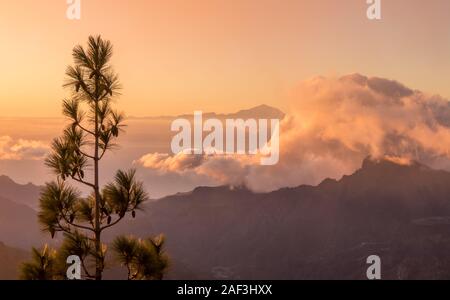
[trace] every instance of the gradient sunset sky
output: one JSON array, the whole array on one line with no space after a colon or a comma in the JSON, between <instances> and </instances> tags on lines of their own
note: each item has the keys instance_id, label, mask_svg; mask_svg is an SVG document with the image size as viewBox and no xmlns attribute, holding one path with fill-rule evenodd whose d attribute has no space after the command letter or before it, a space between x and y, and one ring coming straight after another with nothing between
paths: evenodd
<instances>
[{"instance_id":1,"label":"gradient sunset sky","mask_svg":"<svg viewBox=\"0 0 450 300\"><path fill-rule=\"evenodd\" d=\"M62 98L67 94L62 87L66 65L72 63L71 50L75 44L85 43L90 34L100 34L115 44L113 64L120 75L124 90L118 106L129 115L138 116L169 115L187 113L196 110L230 112L264 103L286 110L291 91L299 81L318 75L339 75L356 72L395 79L415 88L450 97L448 78L450 67L450 0L382 0L382 21L370 21L366 18L367 0L168 0L164 1L148 0L82 0L82 17L80 21L69 21L65 15L67 5L65 0L0 0L0 58L2 70L0 74L0 116L60 116Z\"/></svg>"}]
</instances>

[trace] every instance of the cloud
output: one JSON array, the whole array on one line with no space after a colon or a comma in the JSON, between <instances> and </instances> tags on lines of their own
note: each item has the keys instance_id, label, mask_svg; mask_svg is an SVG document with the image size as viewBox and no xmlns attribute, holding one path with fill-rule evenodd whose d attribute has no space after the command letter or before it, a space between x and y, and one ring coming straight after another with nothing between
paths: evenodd
<instances>
[{"instance_id":1,"label":"cloud","mask_svg":"<svg viewBox=\"0 0 450 300\"><path fill-rule=\"evenodd\" d=\"M201 165L204 160L204 156L184 155L181 153L172 157L168 154L155 153L151 153L142 157L137 161L145 167L153 169L157 169L166 172L172 172L177 171L182 172L196 167Z\"/></svg>"},{"instance_id":2,"label":"cloud","mask_svg":"<svg viewBox=\"0 0 450 300\"><path fill-rule=\"evenodd\" d=\"M239 185L243 183L247 174L247 168L256 164L256 157L233 155L193 155L181 153L174 155L156 153L153 153L142 156L136 163L152 170L157 170L164 175L168 173L177 173L182 175L191 177L196 175L211 179L217 183L224 184ZM216 171L221 169L221 172Z\"/></svg>"},{"instance_id":3,"label":"cloud","mask_svg":"<svg viewBox=\"0 0 450 300\"><path fill-rule=\"evenodd\" d=\"M297 186L303 184L317 184L326 178L337 178L353 172L361 166L362 160L368 156L379 158L385 157L403 164L415 160L433 167L450 170L450 105L448 100L436 95L431 95L411 89L396 81L354 74L338 78L317 77L302 83L295 89L290 104L291 108L281 124L280 135L280 162L274 166L261 166L257 160L246 156L202 156L155 154L150 154L141 158L138 163L149 169L188 174L207 175L220 184L244 184L256 191L268 191L288 186Z\"/></svg>"},{"instance_id":4,"label":"cloud","mask_svg":"<svg viewBox=\"0 0 450 300\"><path fill-rule=\"evenodd\" d=\"M41 141L20 139L15 140L9 136L0 136L0 160L38 160L43 159L50 147Z\"/></svg>"}]
</instances>

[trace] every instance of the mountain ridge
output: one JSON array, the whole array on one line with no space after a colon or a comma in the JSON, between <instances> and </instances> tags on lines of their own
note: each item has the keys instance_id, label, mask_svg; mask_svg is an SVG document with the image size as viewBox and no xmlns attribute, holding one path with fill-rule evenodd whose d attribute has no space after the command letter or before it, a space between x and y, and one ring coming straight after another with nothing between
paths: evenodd
<instances>
[{"instance_id":1,"label":"mountain ridge","mask_svg":"<svg viewBox=\"0 0 450 300\"><path fill-rule=\"evenodd\" d=\"M445 219L450 216L450 172L434 170L419 164L403 165L388 161L365 160L359 170L338 180L329 179L316 186L303 186L282 189L269 193L254 193L245 188L215 187L200 187L189 193L169 196L147 204L146 211L135 220L118 229L120 233L126 232L141 236L164 232L167 236L168 252L195 274L203 274L201 279L365 279L367 267L365 258L376 253L382 257L384 279L450 278L450 257L444 253L450 250L450 237ZM185 279L190 278L172 274L172 278Z\"/></svg>"},{"instance_id":2,"label":"mountain ridge","mask_svg":"<svg viewBox=\"0 0 450 300\"><path fill-rule=\"evenodd\" d=\"M24 262L29 259L29 253L23 250L7 246L0 240L0 280L14 280L18 279L20 271L20 265Z\"/></svg>"},{"instance_id":3,"label":"mountain ridge","mask_svg":"<svg viewBox=\"0 0 450 300\"><path fill-rule=\"evenodd\" d=\"M130 234L143 238L163 233L167 236L167 251L176 264L171 269L168 279L365 279L367 267L365 259L371 255L379 255L382 260L383 279L450 279L450 198L450 172L432 169L418 163L400 164L386 160L365 159L359 170L338 180L326 179L316 186L304 185L292 188L285 188L268 193L255 193L244 187L198 187L189 193L177 194L146 203L144 212L137 212L137 219L128 219L104 235L106 243L118 234ZM0 199L0 240L15 247L41 246L44 239L38 231L36 212L25 206L6 199ZM110 278L117 278L111 269Z\"/></svg>"},{"instance_id":4,"label":"mountain ridge","mask_svg":"<svg viewBox=\"0 0 450 300\"><path fill-rule=\"evenodd\" d=\"M249 118L259 118L272 119L274 118L279 119L283 119L285 115L282 111L274 107L263 104L247 109L242 109L236 112L232 113L223 113L207 112L203 114L203 117L208 118L215 118L222 119L231 118L229 119L242 118L246 119ZM135 119L166 119L166 120L182 118L193 118L193 114L180 114L182 115L170 116L160 116L138 117L131 116L128 118Z\"/></svg>"},{"instance_id":5,"label":"mountain ridge","mask_svg":"<svg viewBox=\"0 0 450 300\"><path fill-rule=\"evenodd\" d=\"M6 198L19 204L23 204L35 210L38 208L38 200L40 195L41 187L33 184L34 183L22 184L18 184L12 179L6 175L0 175L0 196Z\"/></svg>"}]
</instances>

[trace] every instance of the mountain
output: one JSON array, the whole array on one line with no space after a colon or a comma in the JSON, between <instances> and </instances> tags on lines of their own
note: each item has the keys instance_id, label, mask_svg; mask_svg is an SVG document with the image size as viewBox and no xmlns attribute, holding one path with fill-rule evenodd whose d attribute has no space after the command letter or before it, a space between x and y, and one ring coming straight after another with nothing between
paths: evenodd
<instances>
[{"instance_id":1,"label":"mountain","mask_svg":"<svg viewBox=\"0 0 450 300\"><path fill-rule=\"evenodd\" d=\"M228 114L210 112L206 113L202 113L204 118L216 118L221 120L226 119L247 119L251 118L260 119L282 119L286 116L282 111L276 108L264 104L248 109L241 110L237 112ZM193 114L182 114L184 115L172 116L163 116L144 118L147 119L164 119L169 120L181 118L189 119L193 119Z\"/></svg>"},{"instance_id":2,"label":"mountain","mask_svg":"<svg viewBox=\"0 0 450 300\"><path fill-rule=\"evenodd\" d=\"M38 200L40 195L40 191L41 187L34 185L31 183L24 185L19 184L15 183L12 179L4 175L0 177L0 196L11 200L17 203L26 205L36 210L38 206Z\"/></svg>"},{"instance_id":3,"label":"mountain","mask_svg":"<svg viewBox=\"0 0 450 300\"><path fill-rule=\"evenodd\" d=\"M221 119L248 119L252 118L263 119L282 119L286 116L283 112L276 108L266 105L260 105L249 109L241 110L235 113L229 114L216 114L212 113L210 117L214 118L215 117Z\"/></svg>"},{"instance_id":4,"label":"mountain","mask_svg":"<svg viewBox=\"0 0 450 300\"><path fill-rule=\"evenodd\" d=\"M25 251L19 249L8 247L4 243L0 242L0 280L13 280L18 279L19 275L20 265L25 261L29 260L30 255Z\"/></svg>"},{"instance_id":5,"label":"mountain","mask_svg":"<svg viewBox=\"0 0 450 300\"><path fill-rule=\"evenodd\" d=\"M25 249L28 249L32 246L39 246L43 243L45 236L40 230L37 218L37 212L25 205L17 203L6 198L0 197L0 241L4 242L8 245Z\"/></svg>"},{"instance_id":6,"label":"mountain","mask_svg":"<svg viewBox=\"0 0 450 300\"><path fill-rule=\"evenodd\" d=\"M31 184L23 185L15 183L13 180L6 176L0 176L0 241L4 242L8 245L28 249L32 246L40 246L45 237L40 230L37 219L37 209L40 192L40 187Z\"/></svg>"},{"instance_id":7,"label":"mountain","mask_svg":"<svg viewBox=\"0 0 450 300\"><path fill-rule=\"evenodd\" d=\"M141 237L162 232L166 234L168 250L174 261L180 262L190 272L181 274L175 268L169 278L195 279L366 279L367 256L378 255L382 258L382 275L384 279L450 279L450 173L431 169L417 163L402 166L386 160L376 161L366 159L359 171L338 181L326 180L318 186L303 186L262 194L254 193L244 188L216 187L200 187L189 193L174 195L147 204L146 209L135 221L123 223L116 233L132 233Z\"/></svg>"},{"instance_id":8,"label":"mountain","mask_svg":"<svg viewBox=\"0 0 450 300\"><path fill-rule=\"evenodd\" d=\"M16 183L7 176L0 176L0 280L8 280L17 279L19 275L19 268L21 263L30 259L30 254L28 251L33 247L39 247L46 243L53 242L44 234L40 230L37 218L37 211L29 206L35 206L38 201L40 188L32 184L22 185Z\"/></svg>"},{"instance_id":9,"label":"mountain","mask_svg":"<svg viewBox=\"0 0 450 300\"><path fill-rule=\"evenodd\" d=\"M329 179L316 186L300 186L296 188L287 188L269 193L255 193L245 188L217 187L200 187L188 193L178 194L147 203L144 212L139 212L136 219L126 221L104 236L109 240L117 234L133 234L142 238L163 232L167 237L167 250L173 260L169 279L365 279L367 267L366 260L368 256L379 255L382 260L382 275L384 279L450 279L450 173L431 169L418 163L398 164L390 161L366 159L358 171L337 181ZM43 244L43 237L38 228L35 211L28 207L0 197L0 240L11 246L29 249L30 245L38 246ZM112 268L107 276L116 278L118 274Z\"/></svg>"}]
</instances>

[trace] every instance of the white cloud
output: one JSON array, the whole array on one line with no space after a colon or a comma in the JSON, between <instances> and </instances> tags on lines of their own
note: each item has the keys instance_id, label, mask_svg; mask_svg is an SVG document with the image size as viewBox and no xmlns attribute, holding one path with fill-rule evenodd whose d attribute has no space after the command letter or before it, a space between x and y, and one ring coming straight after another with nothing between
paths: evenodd
<instances>
[{"instance_id":1,"label":"white cloud","mask_svg":"<svg viewBox=\"0 0 450 300\"><path fill-rule=\"evenodd\" d=\"M9 136L0 136L0 160L38 160L43 159L49 150L49 146L41 141L20 139L15 140Z\"/></svg>"},{"instance_id":2,"label":"white cloud","mask_svg":"<svg viewBox=\"0 0 450 300\"><path fill-rule=\"evenodd\" d=\"M280 163L274 166L260 166L259 161L247 156L202 156L155 154L150 154L141 158L138 163L147 168L176 173L206 175L221 184L244 184L257 191L268 191L287 186L297 186L301 184L317 184L325 178L339 178L343 175L351 173L361 166L362 160L368 156L376 158L387 157L391 160L405 163L410 160L415 160L435 168L450 169L450 105L447 99L413 90L397 82L380 78L370 78L357 74L336 78L318 77L301 83L295 91L291 103L291 109L281 124L280 137Z\"/></svg>"}]
</instances>

